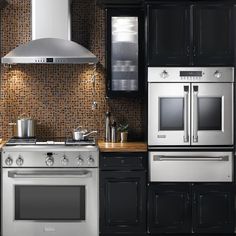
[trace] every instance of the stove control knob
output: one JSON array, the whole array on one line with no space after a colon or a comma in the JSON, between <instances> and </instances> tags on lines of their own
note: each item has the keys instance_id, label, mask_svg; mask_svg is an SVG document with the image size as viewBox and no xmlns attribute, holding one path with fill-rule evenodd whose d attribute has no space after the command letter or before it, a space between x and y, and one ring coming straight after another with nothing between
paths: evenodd
<instances>
[{"instance_id":1,"label":"stove control knob","mask_svg":"<svg viewBox=\"0 0 236 236\"><path fill-rule=\"evenodd\" d=\"M220 71L219 73L218 69L217 72L216 70L214 74L215 78L219 79L220 78L221 78L222 75Z\"/></svg>"},{"instance_id":2,"label":"stove control knob","mask_svg":"<svg viewBox=\"0 0 236 236\"><path fill-rule=\"evenodd\" d=\"M93 159L92 155L90 155L88 161L90 165L93 165L95 162L94 157Z\"/></svg>"},{"instance_id":3,"label":"stove control knob","mask_svg":"<svg viewBox=\"0 0 236 236\"><path fill-rule=\"evenodd\" d=\"M11 166L13 164L13 160L9 155L5 161L5 163L7 166Z\"/></svg>"},{"instance_id":4,"label":"stove control knob","mask_svg":"<svg viewBox=\"0 0 236 236\"><path fill-rule=\"evenodd\" d=\"M161 77L164 79L168 77L168 73L165 69L161 74Z\"/></svg>"},{"instance_id":5,"label":"stove control knob","mask_svg":"<svg viewBox=\"0 0 236 236\"><path fill-rule=\"evenodd\" d=\"M80 166L82 166L84 162L84 161L81 157L80 155L77 159L77 164Z\"/></svg>"},{"instance_id":6,"label":"stove control knob","mask_svg":"<svg viewBox=\"0 0 236 236\"><path fill-rule=\"evenodd\" d=\"M18 166L22 166L24 162L23 158L20 156L19 156L16 161L16 163Z\"/></svg>"},{"instance_id":7,"label":"stove control knob","mask_svg":"<svg viewBox=\"0 0 236 236\"><path fill-rule=\"evenodd\" d=\"M66 166L67 164L68 166L69 161L66 157L65 155L61 161L62 165Z\"/></svg>"},{"instance_id":8,"label":"stove control knob","mask_svg":"<svg viewBox=\"0 0 236 236\"><path fill-rule=\"evenodd\" d=\"M47 156L45 162L47 166L53 166L54 162L54 158L51 156Z\"/></svg>"}]
</instances>

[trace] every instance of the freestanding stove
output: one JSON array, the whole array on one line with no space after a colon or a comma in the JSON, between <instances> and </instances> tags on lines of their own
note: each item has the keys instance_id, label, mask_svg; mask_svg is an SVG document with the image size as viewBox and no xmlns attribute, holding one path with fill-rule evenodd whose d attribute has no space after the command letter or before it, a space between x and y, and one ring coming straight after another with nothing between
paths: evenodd
<instances>
[{"instance_id":1,"label":"freestanding stove","mask_svg":"<svg viewBox=\"0 0 236 236\"><path fill-rule=\"evenodd\" d=\"M2 231L4 236L12 236L19 235L30 236L34 235L40 236L52 234L59 236L72 236L76 235L99 236L98 223L98 163L99 151L94 140L89 140L81 142L74 142L73 140L57 139L50 141L32 139L28 140L10 139L3 148L2 153Z\"/></svg>"}]
</instances>

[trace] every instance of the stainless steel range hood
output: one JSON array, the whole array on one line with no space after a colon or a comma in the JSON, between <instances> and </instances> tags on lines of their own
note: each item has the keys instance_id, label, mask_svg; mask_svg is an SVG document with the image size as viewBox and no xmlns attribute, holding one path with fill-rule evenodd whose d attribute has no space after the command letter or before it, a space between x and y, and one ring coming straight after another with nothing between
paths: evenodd
<instances>
[{"instance_id":1,"label":"stainless steel range hood","mask_svg":"<svg viewBox=\"0 0 236 236\"><path fill-rule=\"evenodd\" d=\"M23 45L18 46L2 58L2 63L7 64L84 64L88 63L93 64L98 62L96 56L87 49L71 40L71 29L70 0L31 0L32 12L32 41Z\"/></svg>"}]
</instances>

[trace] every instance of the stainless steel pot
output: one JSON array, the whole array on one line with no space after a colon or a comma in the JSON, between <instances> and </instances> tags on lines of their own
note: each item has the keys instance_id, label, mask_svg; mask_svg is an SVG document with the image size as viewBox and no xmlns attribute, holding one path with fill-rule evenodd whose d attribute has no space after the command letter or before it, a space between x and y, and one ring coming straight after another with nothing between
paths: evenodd
<instances>
[{"instance_id":1,"label":"stainless steel pot","mask_svg":"<svg viewBox=\"0 0 236 236\"><path fill-rule=\"evenodd\" d=\"M28 117L24 114L23 114L17 119L16 123L9 123L9 125L13 126L13 136L19 138L31 138L36 136L36 121L33 119L29 117Z\"/></svg>"},{"instance_id":2,"label":"stainless steel pot","mask_svg":"<svg viewBox=\"0 0 236 236\"><path fill-rule=\"evenodd\" d=\"M81 126L77 127L77 128L73 130L73 140L80 141L82 141L86 139L86 137L87 137L92 134L95 133L97 133L97 131L93 131L89 132L85 129L82 129L82 126Z\"/></svg>"}]
</instances>

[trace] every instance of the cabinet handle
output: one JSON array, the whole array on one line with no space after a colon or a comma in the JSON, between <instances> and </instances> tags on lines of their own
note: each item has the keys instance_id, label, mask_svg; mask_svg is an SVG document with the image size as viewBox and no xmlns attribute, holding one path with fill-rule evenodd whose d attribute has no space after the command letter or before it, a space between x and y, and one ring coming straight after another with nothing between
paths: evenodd
<instances>
[{"instance_id":1,"label":"cabinet handle","mask_svg":"<svg viewBox=\"0 0 236 236\"><path fill-rule=\"evenodd\" d=\"M188 46L187 45L186 50L187 56L191 55L190 54L190 47Z\"/></svg>"},{"instance_id":2,"label":"cabinet handle","mask_svg":"<svg viewBox=\"0 0 236 236\"><path fill-rule=\"evenodd\" d=\"M193 46L193 56L196 57L196 46Z\"/></svg>"}]
</instances>

